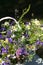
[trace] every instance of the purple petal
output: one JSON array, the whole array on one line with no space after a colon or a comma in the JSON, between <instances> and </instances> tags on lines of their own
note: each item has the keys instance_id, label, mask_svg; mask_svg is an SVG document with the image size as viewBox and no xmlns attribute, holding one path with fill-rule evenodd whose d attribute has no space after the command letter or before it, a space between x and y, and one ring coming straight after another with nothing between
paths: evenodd
<instances>
[{"instance_id":1,"label":"purple petal","mask_svg":"<svg viewBox=\"0 0 43 65\"><path fill-rule=\"evenodd\" d=\"M10 35L11 33L11 31L9 29L7 32L7 35Z\"/></svg>"},{"instance_id":2,"label":"purple petal","mask_svg":"<svg viewBox=\"0 0 43 65\"><path fill-rule=\"evenodd\" d=\"M27 55L27 51L23 48L19 48L18 50L17 48L16 55L16 56L23 55Z\"/></svg>"},{"instance_id":3,"label":"purple petal","mask_svg":"<svg viewBox=\"0 0 43 65\"><path fill-rule=\"evenodd\" d=\"M10 65L10 63L9 62L6 62L2 63L2 65Z\"/></svg>"},{"instance_id":4,"label":"purple petal","mask_svg":"<svg viewBox=\"0 0 43 65\"><path fill-rule=\"evenodd\" d=\"M43 45L43 42L40 42L40 45Z\"/></svg>"},{"instance_id":5,"label":"purple petal","mask_svg":"<svg viewBox=\"0 0 43 65\"><path fill-rule=\"evenodd\" d=\"M3 37L0 33L0 39L4 38Z\"/></svg>"},{"instance_id":6,"label":"purple petal","mask_svg":"<svg viewBox=\"0 0 43 65\"><path fill-rule=\"evenodd\" d=\"M2 53L7 53L9 51L3 47L2 47L1 51L2 49Z\"/></svg>"},{"instance_id":7,"label":"purple petal","mask_svg":"<svg viewBox=\"0 0 43 65\"><path fill-rule=\"evenodd\" d=\"M29 23L30 22L25 22L25 25L28 25Z\"/></svg>"},{"instance_id":8,"label":"purple petal","mask_svg":"<svg viewBox=\"0 0 43 65\"><path fill-rule=\"evenodd\" d=\"M3 26L1 29L2 31L6 30Z\"/></svg>"},{"instance_id":9,"label":"purple petal","mask_svg":"<svg viewBox=\"0 0 43 65\"><path fill-rule=\"evenodd\" d=\"M36 45L39 45L40 43L40 41L38 39L36 42Z\"/></svg>"},{"instance_id":10,"label":"purple petal","mask_svg":"<svg viewBox=\"0 0 43 65\"><path fill-rule=\"evenodd\" d=\"M9 42L12 43L13 42L12 38L8 38Z\"/></svg>"}]
</instances>

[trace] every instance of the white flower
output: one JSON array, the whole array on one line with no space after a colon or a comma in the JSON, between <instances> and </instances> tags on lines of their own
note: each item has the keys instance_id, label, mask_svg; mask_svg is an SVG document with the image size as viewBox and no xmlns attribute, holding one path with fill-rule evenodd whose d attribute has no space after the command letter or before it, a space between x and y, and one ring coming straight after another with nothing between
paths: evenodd
<instances>
[{"instance_id":1,"label":"white flower","mask_svg":"<svg viewBox=\"0 0 43 65\"><path fill-rule=\"evenodd\" d=\"M15 31L17 31L17 28L14 26L12 26L11 29Z\"/></svg>"},{"instance_id":2,"label":"white flower","mask_svg":"<svg viewBox=\"0 0 43 65\"><path fill-rule=\"evenodd\" d=\"M28 29L30 29L30 25L26 25L26 29L30 30Z\"/></svg>"},{"instance_id":3,"label":"white flower","mask_svg":"<svg viewBox=\"0 0 43 65\"><path fill-rule=\"evenodd\" d=\"M25 38L25 36L22 36L21 40L23 41Z\"/></svg>"},{"instance_id":4,"label":"white flower","mask_svg":"<svg viewBox=\"0 0 43 65\"><path fill-rule=\"evenodd\" d=\"M41 27L41 30L43 30L43 27Z\"/></svg>"},{"instance_id":5,"label":"white flower","mask_svg":"<svg viewBox=\"0 0 43 65\"><path fill-rule=\"evenodd\" d=\"M11 57L14 59L17 57L15 56Z\"/></svg>"},{"instance_id":6,"label":"white flower","mask_svg":"<svg viewBox=\"0 0 43 65\"><path fill-rule=\"evenodd\" d=\"M11 37L12 38L16 37L15 36L14 33Z\"/></svg>"},{"instance_id":7,"label":"white flower","mask_svg":"<svg viewBox=\"0 0 43 65\"><path fill-rule=\"evenodd\" d=\"M36 19L35 18L34 22L36 25L40 25L40 21Z\"/></svg>"},{"instance_id":8,"label":"white flower","mask_svg":"<svg viewBox=\"0 0 43 65\"><path fill-rule=\"evenodd\" d=\"M2 59L0 57L0 63L2 63Z\"/></svg>"},{"instance_id":9,"label":"white flower","mask_svg":"<svg viewBox=\"0 0 43 65\"><path fill-rule=\"evenodd\" d=\"M9 55L6 56L9 57L10 57L10 53Z\"/></svg>"},{"instance_id":10,"label":"white flower","mask_svg":"<svg viewBox=\"0 0 43 65\"><path fill-rule=\"evenodd\" d=\"M4 64L4 62L0 57L0 65L2 65L3 62Z\"/></svg>"},{"instance_id":11,"label":"white flower","mask_svg":"<svg viewBox=\"0 0 43 65\"><path fill-rule=\"evenodd\" d=\"M9 25L9 22L5 22L4 24L5 26Z\"/></svg>"},{"instance_id":12,"label":"white flower","mask_svg":"<svg viewBox=\"0 0 43 65\"><path fill-rule=\"evenodd\" d=\"M35 45L32 45L32 50L35 51L36 49Z\"/></svg>"},{"instance_id":13,"label":"white flower","mask_svg":"<svg viewBox=\"0 0 43 65\"><path fill-rule=\"evenodd\" d=\"M30 23L26 25L26 29L28 29L29 31L30 27L31 24Z\"/></svg>"}]
</instances>

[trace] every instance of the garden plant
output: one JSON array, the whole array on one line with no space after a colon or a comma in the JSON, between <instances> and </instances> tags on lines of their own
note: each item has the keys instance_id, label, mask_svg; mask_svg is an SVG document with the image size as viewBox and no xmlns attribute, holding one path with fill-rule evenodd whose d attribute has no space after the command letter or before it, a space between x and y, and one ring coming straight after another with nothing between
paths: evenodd
<instances>
[{"instance_id":1,"label":"garden plant","mask_svg":"<svg viewBox=\"0 0 43 65\"><path fill-rule=\"evenodd\" d=\"M35 19L31 19L30 21L25 21L27 22L23 21L24 14L25 15L29 12L30 8L30 4L29 6L26 10L26 12L25 10L17 22L16 19L15 19L11 17L4 17L0 19L0 65L14 65L18 63L18 62L21 63L22 63L26 61L32 61L33 58L36 53L36 52L39 48L43 48L43 27L39 20Z\"/></svg>"}]
</instances>

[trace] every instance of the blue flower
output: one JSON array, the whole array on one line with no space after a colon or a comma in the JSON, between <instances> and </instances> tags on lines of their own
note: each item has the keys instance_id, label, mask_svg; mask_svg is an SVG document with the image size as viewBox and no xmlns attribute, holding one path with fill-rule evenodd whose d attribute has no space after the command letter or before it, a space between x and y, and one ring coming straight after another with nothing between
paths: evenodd
<instances>
[{"instance_id":1,"label":"blue flower","mask_svg":"<svg viewBox=\"0 0 43 65\"><path fill-rule=\"evenodd\" d=\"M42 43L40 40L37 40L36 45L43 45L43 41Z\"/></svg>"},{"instance_id":2,"label":"blue flower","mask_svg":"<svg viewBox=\"0 0 43 65\"><path fill-rule=\"evenodd\" d=\"M28 32L27 30L24 34L24 35L27 39L29 37Z\"/></svg>"},{"instance_id":3,"label":"blue flower","mask_svg":"<svg viewBox=\"0 0 43 65\"><path fill-rule=\"evenodd\" d=\"M16 52L16 55L17 57L21 55L27 55L27 51L23 48L18 48Z\"/></svg>"},{"instance_id":4,"label":"blue flower","mask_svg":"<svg viewBox=\"0 0 43 65\"><path fill-rule=\"evenodd\" d=\"M11 30L8 30L6 36L9 37L10 37L12 33Z\"/></svg>"},{"instance_id":5,"label":"blue flower","mask_svg":"<svg viewBox=\"0 0 43 65\"><path fill-rule=\"evenodd\" d=\"M39 45L40 44L40 40L37 40L36 43L36 45Z\"/></svg>"},{"instance_id":6,"label":"blue flower","mask_svg":"<svg viewBox=\"0 0 43 65\"><path fill-rule=\"evenodd\" d=\"M30 22L25 22L25 25L28 25L29 23Z\"/></svg>"},{"instance_id":7,"label":"blue flower","mask_svg":"<svg viewBox=\"0 0 43 65\"><path fill-rule=\"evenodd\" d=\"M10 23L11 26L15 24L15 22L13 21L11 22Z\"/></svg>"},{"instance_id":8,"label":"blue flower","mask_svg":"<svg viewBox=\"0 0 43 65\"><path fill-rule=\"evenodd\" d=\"M2 31L6 30L3 26L1 29Z\"/></svg>"},{"instance_id":9,"label":"blue flower","mask_svg":"<svg viewBox=\"0 0 43 65\"><path fill-rule=\"evenodd\" d=\"M20 50L22 50L21 54L23 55L27 55L27 51L23 48Z\"/></svg>"},{"instance_id":10,"label":"blue flower","mask_svg":"<svg viewBox=\"0 0 43 65\"><path fill-rule=\"evenodd\" d=\"M1 33L0 35L0 39L4 38L3 37Z\"/></svg>"},{"instance_id":11,"label":"blue flower","mask_svg":"<svg viewBox=\"0 0 43 65\"><path fill-rule=\"evenodd\" d=\"M12 38L8 38L8 40L11 44L13 42Z\"/></svg>"},{"instance_id":12,"label":"blue flower","mask_svg":"<svg viewBox=\"0 0 43 65\"><path fill-rule=\"evenodd\" d=\"M10 63L9 62L6 62L2 63L2 65L10 65Z\"/></svg>"},{"instance_id":13,"label":"blue flower","mask_svg":"<svg viewBox=\"0 0 43 65\"><path fill-rule=\"evenodd\" d=\"M3 52L1 53L8 53L8 50L6 48L2 47L1 51Z\"/></svg>"},{"instance_id":14,"label":"blue flower","mask_svg":"<svg viewBox=\"0 0 43 65\"><path fill-rule=\"evenodd\" d=\"M9 29L7 32L7 35L10 35L11 33L11 31Z\"/></svg>"},{"instance_id":15,"label":"blue flower","mask_svg":"<svg viewBox=\"0 0 43 65\"><path fill-rule=\"evenodd\" d=\"M40 42L40 45L43 45L43 42Z\"/></svg>"}]
</instances>

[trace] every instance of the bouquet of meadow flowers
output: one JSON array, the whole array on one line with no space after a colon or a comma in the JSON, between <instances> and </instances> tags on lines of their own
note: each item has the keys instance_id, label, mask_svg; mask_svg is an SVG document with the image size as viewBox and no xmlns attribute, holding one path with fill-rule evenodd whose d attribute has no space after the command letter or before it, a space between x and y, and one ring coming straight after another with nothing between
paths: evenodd
<instances>
[{"instance_id":1,"label":"bouquet of meadow flowers","mask_svg":"<svg viewBox=\"0 0 43 65\"><path fill-rule=\"evenodd\" d=\"M9 65L13 64L11 65L18 63L18 62L22 63L26 60L31 60L35 54L36 50L41 47L42 47L43 43L43 27L40 23L39 20L35 19L30 20L30 22L25 22L21 21L21 20L24 15L21 15L23 16L19 19L18 23L14 18L10 17L5 17L0 19L0 65ZM28 13L29 8L27 11ZM26 15L26 12L25 13ZM7 19L7 20L6 21L6 19ZM11 19L11 20L10 21L10 19Z\"/></svg>"}]
</instances>

